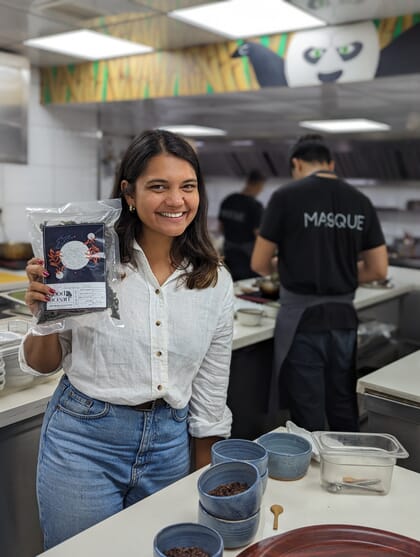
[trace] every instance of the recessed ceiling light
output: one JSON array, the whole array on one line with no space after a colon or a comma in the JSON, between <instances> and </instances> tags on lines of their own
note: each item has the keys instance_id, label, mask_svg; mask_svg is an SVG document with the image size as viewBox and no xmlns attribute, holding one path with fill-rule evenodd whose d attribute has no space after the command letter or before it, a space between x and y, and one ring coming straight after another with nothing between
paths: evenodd
<instances>
[{"instance_id":1,"label":"recessed ceiling light","mask_svg":"<svg viewBox=\"0 0 420 557\"><path fill-rule=\"evenodd\" d=\"M153 50L151 47L141 44L121 39L93 31L81 29L80 30L57 34L28 40L23 42L26 46L40 49L89 60L96 60L127 56L149 52Z\"/></svg>"},{"instance_id":2,"label":"recessed ceiling light","mask_svg":"<svg viewBox=\"0 0 420 557\"><path fill-rule=\"evenodd\" d=\"M248 139L246 140L233 140L230 142L232 146L237 147L246 147L255 145L253 140L248 140Z\"/></svg>"},{"instance_id":3,"label":"recessed ceiling light","mask_svg":"<svg viewBox=\"0 0 420 557\"><path fill-rule=\"evenodd\" d=\"M233 39L292 31L308 28L312 28L327 25L323 21L282 0L225 0L227 1L172 11L168 15L172 17L226 36Z\"/></svg>"},{"instance_id":4,"label":"recessed ceiling light","mask_svg":"<svg viewBox=\"0 0 420 557\"><path fill-rule=\"evenodd\" d=\"M392 129L388 124L360 118L361 119L347 119L325 120L301 121L299 125L305 128L331 133L354 132L385 131Z\"/></svg>"},{"instance_id":5,"label":"recessed ceiling light","mask_svg":"<svg viewBox=\"0 0 420 557\"><path fill-rule=\"evenodd\" d=\"M226 131L221 129L215 128L205 127L193 125L171 125L169 126L159 126L159 129L162 129L185 136L197 137L204 136L220 136L228 134Z\"/></svg>"}]
</instances>

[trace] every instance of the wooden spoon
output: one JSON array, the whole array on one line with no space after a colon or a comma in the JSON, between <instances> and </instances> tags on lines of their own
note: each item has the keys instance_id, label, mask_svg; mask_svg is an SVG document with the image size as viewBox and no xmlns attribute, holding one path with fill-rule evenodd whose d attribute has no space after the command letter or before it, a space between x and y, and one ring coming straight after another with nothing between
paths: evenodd
<instances>
[{"instance_id":1,"label":"wooden spoon","mask_svg":"<svg viewBox=\"0 0 420 557\"><path fill-rule=\"evenodd\" d=\"M271 511L274 515L273 530L277 530L278 528L278 517L284 510L284 509L281 505L277 504L273 504L270 508Z\"/></svg>"}]
</instances>

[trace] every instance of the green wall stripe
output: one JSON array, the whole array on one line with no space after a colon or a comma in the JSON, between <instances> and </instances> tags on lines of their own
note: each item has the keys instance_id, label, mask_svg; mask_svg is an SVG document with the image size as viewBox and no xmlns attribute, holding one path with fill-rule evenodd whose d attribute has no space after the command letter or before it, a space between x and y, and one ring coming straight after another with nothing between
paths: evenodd
<instances>
[{"instance_id":1,"label":"green wall stripe","mask_svg":"<svg viewBox=\"0 0 420 557\"><path fill-rule=\"evenodd\" d=\"M95 87L96 87L98 78L99 70L99 63L98 61L94 61L93 64L93 78Z\"/></svg>"},{"instance_id":2,"label":"green wall stripe","mask_svg":"<svg viewBox=\"0 0 420 557\"><path fill-rule=\"evenodd\" d=\"M45 83L43 89L43 101L45 104L49 104L52 102L52 98L50 88L48 84L49 83Z\"/></svg>"},{"instance_id":3,"label":"green wall stripe","mask_svg":"<svg viewBox=\"0 0 420 557\"><path fill-rule=\"evenodd\" d=\"M252 85L251 84L251 77L250 66L248 57L241 57L242 64L243 70L246 80L248 86Z\"/></svg>"},{"instance_id":4,"label":"green wall stripe","mask_svg":"<svg viewBox=\"0 0 420 557\"><path fill-rule=\"evenodd\" d=\"M401 16L397 18L397 21L394 30L393 34L393 38L395 38L399 36L403 31L403 17Z\"/></svg>"},{"instance_id":5,"label":"green wall stripe","mask_svg":"<svg viewBox=\"0 0 420 557\"><path fill-rule=\"evenodd\" d=\"M71 101L71 92L70 87L67 86L66 88L65 101L66 103L70 103Z\"/></svg>"},{"instance_id":6,"label":"green wall stripe","mask_svg":"<svg viewBox=\"0 0 420 557\"><path fill-rule=\"evenodd\" d=\"M51 73L54 80L56 79L58 71L58 68L55 66L54 65L51 69Z\"/></svg>"},{"instance_id":7,"label":"green wall stripe","mask_svg":"<svg viewBox=\"0 0 420 557\"><path fill-rule=\"evenodd\" d=\"M71 75L73 75L75 71L75 64L68 64L67 67L68 70Z\"/></svg>"},{"instance_id":8,"label":"green wall stripe","mask_svg":"<svg viewBox=\"0 0 420 557\"><path fill-rule=\"evenodd\" d=\"M376 27L379 28L381 24L381 19L374 19L373 22Z\"/></svg>"},{"instance_id":9,"label":"green wall stripe","mask_svg":"<svg viewBox=\"0 0 420 557\"><path fill-rule=\"evenodd\" d=\"M174 86L173 91L173 95L175 96L179 96L179 78L178 74L175 78Z\"/></svg>"},{"instance_id":10,"label":"green wall stripe","mask_svg":"<svg viewBox=\"0 0 420 557\"><path fill-rule=\"evenodd\" d=\"M101 100L104 101L106 100L107 96L108 80L109 76L108 65L104 63L103 75L103 79L101 95Z\"/></svg>"},{"instance_id":11,"label":"green wall stripe","mask_svg":"<svg viewBox=\"0 0 420 557\"><path fill-rule=\"evenodd\" d=\"M269 48L270 44L270 38L267 36L263 36L261 37L260 38L260 43L264 46L268 48Z\"/></svg>"},{"instance_id":12,"label":"green wall stripe","mask_svg":"<svg viewBox=\"0 0 420 557\"><path fill-rule=\"evenodd\" d=\"M282 33L280 39L278 50L277 52L279 56L284 57L287 43L288 37L288 33Z\"/></svg>"},{"instance_id":13,"label":"green wall stripe","mask_svg":"<svg viewBox=\"0 0 420 557\"><path fill-rule=\"evenodd\" d=\"M420 14L413 14L412 19L413 17L413 25L415 25L419 23L420 23Z\"/></svg>"}]
</instances>

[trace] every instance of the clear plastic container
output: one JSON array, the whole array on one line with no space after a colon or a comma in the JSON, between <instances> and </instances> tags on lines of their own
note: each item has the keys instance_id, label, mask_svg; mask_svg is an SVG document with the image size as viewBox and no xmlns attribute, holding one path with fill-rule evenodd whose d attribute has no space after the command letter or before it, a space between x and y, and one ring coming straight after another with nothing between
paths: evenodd
<instances>
[{"instance_id":1,"label":"clear plastic container","mask_svg":"<svg viewBox=\"0 0 420 557\"><path fill-rule=\"evenodd\" d=\"M313 433L313 437L319 449L320 455L321 486L328 491L335 493L375 495L385 495L390 491L393 468L398 458L408 458L408 453L394 435L377 433L358 433L317 431Z\"/></svg>"}]
</instances>

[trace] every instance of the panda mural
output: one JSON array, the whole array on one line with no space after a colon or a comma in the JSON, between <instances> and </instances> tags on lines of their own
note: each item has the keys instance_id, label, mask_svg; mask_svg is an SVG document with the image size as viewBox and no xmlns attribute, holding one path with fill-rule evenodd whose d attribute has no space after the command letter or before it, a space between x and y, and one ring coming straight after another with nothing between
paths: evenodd
<instances>
[{"instance_id":1,"label":"panda mural","mask_svg":"<svg viewBox=\"0 0 420 557\"><path fill-rule=\"evenodd\" d=\"M285 59L259 43L246 41L235 50L231 57L247 56L254 69L260 87L275 86L287 86L292 87L316 85L334 82L341 83L368 80L378 77L420 72L420 57L416 55L420 50L420 22L414 25L390 42L385 48L381 49L378 32L373 21L332 26L296 32L290 35Z\"/></svg>"},{"instance_id":2,"label":"panda mural","mask_svg":"<svg viewBox=\"0 0 420 557\"><path fill-rule=\"evenodd\" d=\"M285 69L286 83L291 87L311 85L318 83L360 81L373 79L378 65L380 54L379 38L374 23L369 21L360 23L316 29L300 33L295 33L292 37L288 48Z\"/></svg>"}]
</instances>

